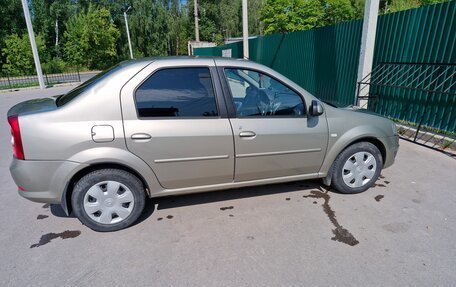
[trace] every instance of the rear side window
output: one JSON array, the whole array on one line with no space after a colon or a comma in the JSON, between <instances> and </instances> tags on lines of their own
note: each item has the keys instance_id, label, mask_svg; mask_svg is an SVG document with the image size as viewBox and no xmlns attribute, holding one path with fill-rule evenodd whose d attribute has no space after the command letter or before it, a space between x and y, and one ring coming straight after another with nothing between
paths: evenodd
<instances>
[{"instance_id":1,"label":"rear side window","mask_svg":"<svg viewBox=\"0 0 456 287\"><path fill-rule=\"evenodd\" d=\"M137 90L135 94L135 99L139 117L213 117L218 116L217 108L213 86L209 68L203 67L192 67L190 68L177 68L163 69L156 72L145 81Z\"/></svg>"}]
</instances>

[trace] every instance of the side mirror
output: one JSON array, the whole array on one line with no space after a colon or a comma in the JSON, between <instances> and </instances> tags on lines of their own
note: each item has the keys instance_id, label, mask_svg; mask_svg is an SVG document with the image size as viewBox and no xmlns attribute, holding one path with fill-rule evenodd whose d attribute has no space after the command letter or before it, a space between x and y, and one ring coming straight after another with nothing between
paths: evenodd
<instances>
[{"instance_id":1,"label":"side mirror","mask_svg":"<svg viewBox=\"0 0 456 287\"><path fill-rule=\"evenodd\" d=\"M310 107L309 114L310 112L310 116L319 116L323 114L324 110L322 105L319 101L315 100L312 100Z\"/></svg>"}]
</instances>

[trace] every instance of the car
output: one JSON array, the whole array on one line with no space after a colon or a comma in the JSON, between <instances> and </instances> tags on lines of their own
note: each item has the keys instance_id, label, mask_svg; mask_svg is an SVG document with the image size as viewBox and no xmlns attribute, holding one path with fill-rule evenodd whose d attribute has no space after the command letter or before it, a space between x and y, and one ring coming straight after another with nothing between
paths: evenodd
<instances>
[{"instance_id":1,"label":"car","mask_svg":"<svg viewBox=\"0 0 456 287\"><path fill-rule=\"evenodd\" d=\"M96 231L113 231L125 228L135 223L145 207L146 199L167 196L320 178L339 193L360 193L374 185L382 169L392 165L399 147L398 134L395 124L387 119L353 107L337 108L316 98L298 85L272 69L252 61L223 58L164 57L134 60L123 62L92 78L66 94L56 97L31 100L17 104L7 112L12 134L13 157L10 170L20 195L35 202L60 204L68 216L72 212L83 224Z\"/></svg>"}]
</instances>

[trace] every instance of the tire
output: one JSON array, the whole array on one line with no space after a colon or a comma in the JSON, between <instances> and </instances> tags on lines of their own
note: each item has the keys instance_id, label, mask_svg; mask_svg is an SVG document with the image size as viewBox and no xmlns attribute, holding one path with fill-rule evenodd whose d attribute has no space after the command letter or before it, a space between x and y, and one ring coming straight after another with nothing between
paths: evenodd
<instances>
[{"instance_id":1,"label":"tire","mask_svg":"<svg viewBox=\"0 0 456 287\"><path fill-rule=\"evenodd\" d=\"M348 147L339 154L333 164L332 171L332 180L331 185L333 188L341 193L348 194L354 194L363 192L373 186L380 175L383 165L382 155L376 146L368 142L359 142Z\"/></svg>"},{"instance_id":2,"label":"tire","mask_svg":"<svg viewBox=\"0 0 456 287\"><path fill-rule=\"evenodd\" d=\"M100 169L89 173L83 177L76 183L71 197L71 201L74 212L77 217L83 224L96 231L103 232L108 232L120 230L129 227L137 220L144 210L146 200L144 187L141 181L135 176L128 172L117 169Z\"/></svg>"}]
</instances>

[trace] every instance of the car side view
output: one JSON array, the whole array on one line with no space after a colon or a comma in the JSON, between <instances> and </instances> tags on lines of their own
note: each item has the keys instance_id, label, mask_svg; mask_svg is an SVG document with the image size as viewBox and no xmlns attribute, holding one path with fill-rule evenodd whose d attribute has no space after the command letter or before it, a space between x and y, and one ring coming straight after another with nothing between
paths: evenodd
<instances>
[{"instance_id":1,"label":"car side view","mask_svg":"<svg viewBox=\"0 0 456 287\"><path fill-rule=\"evenodd\" d=\"M321 178L325 184L342 193L360 193L373 186L382 169L393 164L399 146L396 125L388 119L354 108L337 108L319 100L290 80L269 68L251 61L219 58L166 57L135 60L123 62L85 82L68 93L58 97L31 100L17 104L8 111L8 119L12 133L13 157L10 170L21 196L36 202L60 204L67 214L73 212L83 224L96 231L114 231L128 227L136 221L144 209L146 197L150 198L283 182Z\"/></svg>"}]
</instances>

